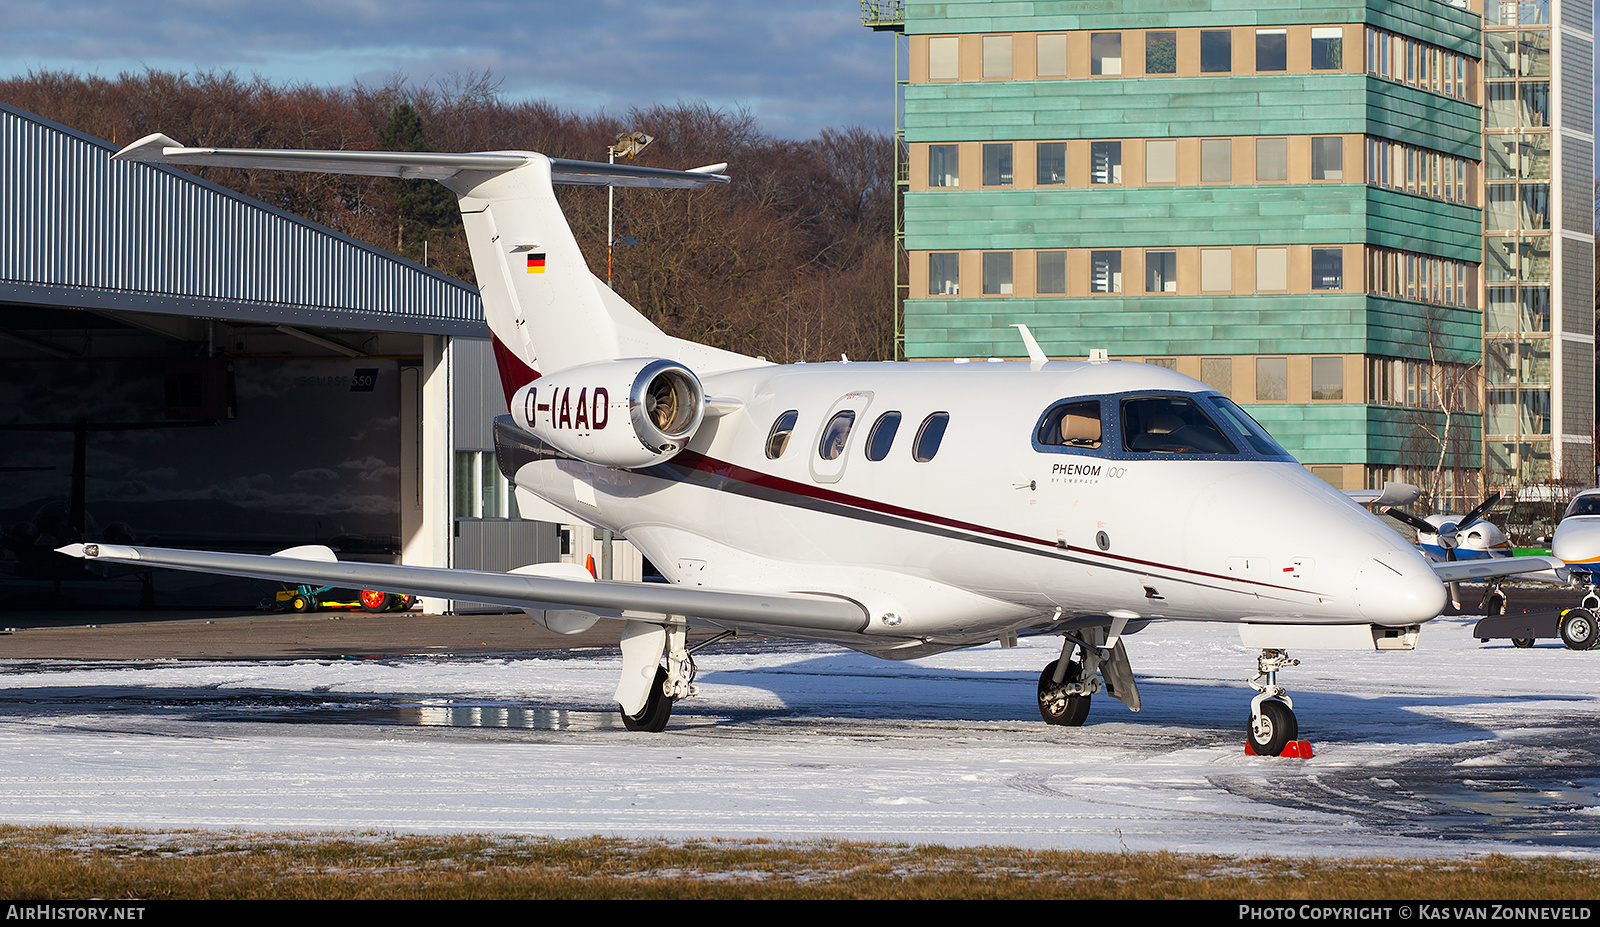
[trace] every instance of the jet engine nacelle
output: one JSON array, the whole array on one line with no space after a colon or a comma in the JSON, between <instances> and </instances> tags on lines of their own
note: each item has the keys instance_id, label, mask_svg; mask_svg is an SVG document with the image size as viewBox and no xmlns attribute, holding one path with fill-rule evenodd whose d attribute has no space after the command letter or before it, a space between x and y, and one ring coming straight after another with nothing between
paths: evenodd
<instances>
[{"instance_id":1,"label":"jet engine nacelle","mask_svg":"<svg viewBox=\"0 0 1600 927\"><path fill-rule=\"evenodd\" d=\"M676 361L646 358L608 361L578 366L536 380L515 393L510 410L516 423L560 451L584 461L617 468L646 467L671 458L686 445L703 421L706 403L703 386L693 371Z\"/></svg>"}]
</instances>

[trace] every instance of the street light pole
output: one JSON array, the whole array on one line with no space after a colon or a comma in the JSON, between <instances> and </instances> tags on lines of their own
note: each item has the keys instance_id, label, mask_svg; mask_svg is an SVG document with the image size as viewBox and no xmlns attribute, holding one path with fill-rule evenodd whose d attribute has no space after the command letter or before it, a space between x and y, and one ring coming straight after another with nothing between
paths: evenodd
<instances>
[{"instance_id":1,"label":"street light pole","mask_svg":"<svg viewBox=\"0 0 1600 927\"><path fill-rule=\"evenodd\" d=\"M617 154L623 154L631 160L652 141L652 137L636 131L618 134L613 145L608 146L608 164L614 164ZM616 240L614 232L614 185L608 182L607 281L608 289L613 287L613 253ZM610 580L614 578L613 547L613 531L603 528L601 536L602 547L599 579Z\"/></svg>"}]
</instances>

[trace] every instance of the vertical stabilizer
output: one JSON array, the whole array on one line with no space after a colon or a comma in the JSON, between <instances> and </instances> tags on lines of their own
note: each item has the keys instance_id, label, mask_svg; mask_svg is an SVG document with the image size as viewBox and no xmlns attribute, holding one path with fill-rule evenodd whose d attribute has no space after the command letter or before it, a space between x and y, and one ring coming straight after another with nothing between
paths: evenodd
<instances>
[{"instance_id":1,"label":"vertical stabilizer","mask_svg":"<svg viewBox=\"0 0 1600 927\"><path fill-rule=\"evenodd\" d=\"M116 159L160 163L258 168L438 180L457 193L490 332L496 341L496 358L508 394L540 375L583 364L629 357L664 357L687 363L707 373L755 365L760 361L667 336L591 273L554 195L553 183L690 189L729 182L720 164L689 171L556 159L532 152L441 153L189 148L155 133L117 152Z\"/></svg>"}]
</instances>

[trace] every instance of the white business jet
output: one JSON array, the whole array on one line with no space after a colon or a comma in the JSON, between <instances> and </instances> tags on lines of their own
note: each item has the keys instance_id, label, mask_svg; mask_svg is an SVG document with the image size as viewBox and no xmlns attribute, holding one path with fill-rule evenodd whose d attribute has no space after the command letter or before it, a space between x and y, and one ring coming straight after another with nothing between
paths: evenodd
<instances>
[{"instance_id":1,"label":"white business jet","mask_svg":"<svg viewBox=\"0 0 1600 927\"><path fill-rule=\"evenodd\" d=\"M538 564L503 574L411 566L338 562L325 547L302 547L266 557L86 543L62 551L92 559L468 600L521 608L555 632L579 633L603 617L621 619L622 672L615 696L628 729L660 731L676 700L695 694L688 626L824 641L895 660L1044 633L1062 636L1061 657L1044 668L1037 689L1040 714L1051 724L1082 725L1093 693L1104 691L1136 710L1141 705L1123 638L1155 619L1238 623L1248 645L1262 648L1247 735L1255 753L1277 755L1299 735L1291 701L1276 679L1289 647L1406 649L1446 600L1440 572L1394 531L1302 467L1238 406L1192 378L1138 363L1049 361L1024 327L1028 362L774 364L667 336L590 273L553 194L553 183L688 188L727 183L723 164L685 172L564 160L524 151L463 154L193 149L154 134L119 152L122 160L436 179L457 194L511 412L495 421L499 466L521 497L531 493L585 522L623 534L665 574L668 585L597 581L576 565Z\"/></svg>"}]
</instances>

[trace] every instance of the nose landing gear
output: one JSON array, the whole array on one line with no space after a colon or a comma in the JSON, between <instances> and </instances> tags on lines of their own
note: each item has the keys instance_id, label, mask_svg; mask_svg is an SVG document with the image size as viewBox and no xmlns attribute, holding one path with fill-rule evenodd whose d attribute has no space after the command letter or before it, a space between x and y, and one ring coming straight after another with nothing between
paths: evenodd
<instances>
[{"instance_id":1,"label":"nose landing gear","mask_svg":"<svg viewBox=\"0 0 1600 927\"><path fill-rule=\"evenodd\" d=\"M1313 755L1309 742L1298 739L1298 725L1287 690L1276 682L1277 670L1300 664L1299 660L1289 658L1285 650L1264 649L1258 658L1258 673L1248 683L1259 693L1252 700L1248 722L1246 752L1252 755L1309 758Z\"/></svg>"}]
</instances>

